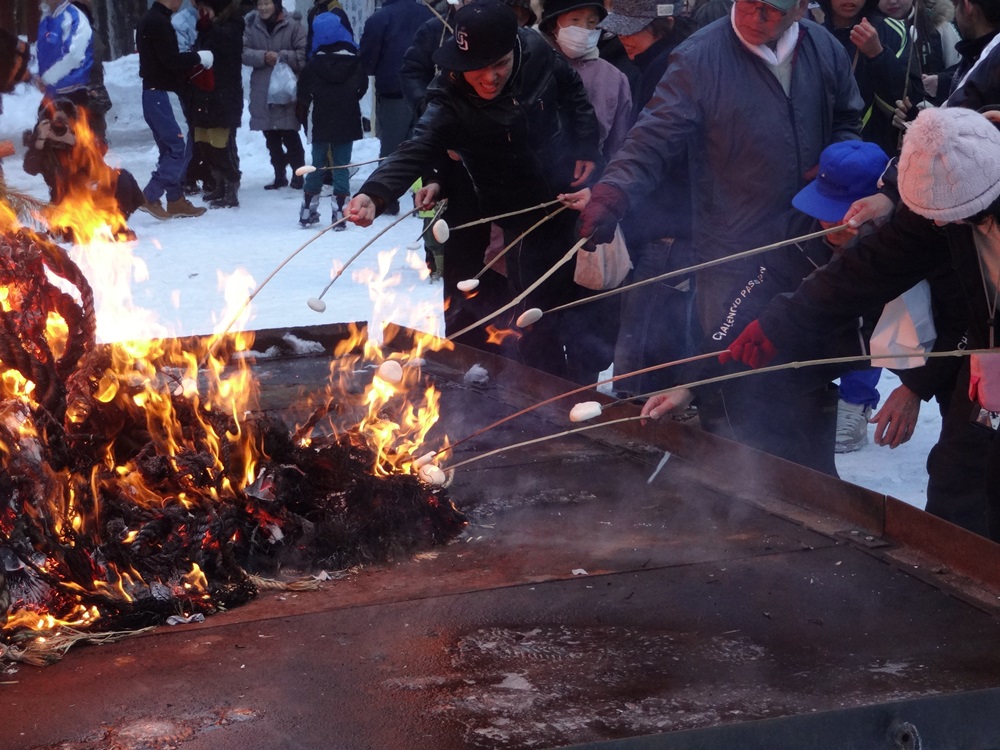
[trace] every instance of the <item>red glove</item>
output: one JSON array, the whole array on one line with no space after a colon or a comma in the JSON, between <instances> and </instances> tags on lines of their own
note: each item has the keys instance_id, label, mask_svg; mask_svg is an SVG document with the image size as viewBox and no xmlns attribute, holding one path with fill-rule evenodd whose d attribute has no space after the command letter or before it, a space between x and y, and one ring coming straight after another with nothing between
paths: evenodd
<instances>
[{"instance_id":1,"label":"red glove","mask_svg":"<svg viewBox=\"0 0 1000 750\"><path fill-rule=\"evenodd\" d=\"M777 353L776 348L763 332L758 320L753 320L725 351L720 354L718 359L722 365L734 360L739 361L754 369L764 367L773 360Z\"/></svg>"},{"instance_id":2,"label":"red glove","mask_svg":"<svg viewBox=\"0 0 1000 750\"><path fill-rule=\"evenodd\" d=\"M215 88L215 81L213 69L198 65L188 71L189 82L198 89L204 92L212 92Z\"/></svg>"},{"instance_id":3,"label":"red glove","mask_svg":"<svg viewBox=\"0 0 1000 750\"><path fill-rule=\"evenodd\" d=\"M578 237L592 237L592 241L596 244L608 243L613 240L617 224L627 212L629 207L627 195L618 188L609 184L599 183L593 187L590 201L582 211L577 223Z\"/></svg>"}]
</instances>

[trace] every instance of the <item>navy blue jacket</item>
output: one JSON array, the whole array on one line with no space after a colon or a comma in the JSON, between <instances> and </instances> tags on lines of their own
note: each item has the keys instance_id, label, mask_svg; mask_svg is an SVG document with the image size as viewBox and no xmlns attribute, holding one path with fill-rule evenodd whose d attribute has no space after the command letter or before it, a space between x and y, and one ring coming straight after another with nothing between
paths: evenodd
<instances>
[{"instance_id":1,"label":"navy blue jacket","mask_svg":"<svg viewBox=\"0 0 1000 750\"><path fill-rule=\"evenodd\" d=\"M404 54L412 43L418 27L431 17L432 13L423 3L416 0L385 0L384 5L366 21L360 42L359 54L366 73L375 77L375 91L380 96L400 98L402 94L400 75Z\"/></svg>"}]
</instances>

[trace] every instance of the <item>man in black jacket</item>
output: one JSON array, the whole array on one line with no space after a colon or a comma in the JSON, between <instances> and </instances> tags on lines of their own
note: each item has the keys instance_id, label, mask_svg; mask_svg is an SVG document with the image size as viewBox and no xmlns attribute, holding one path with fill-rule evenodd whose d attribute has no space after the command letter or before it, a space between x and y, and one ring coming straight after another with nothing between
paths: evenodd
<instances>
[{"instance_id":1,"label":"man in black jacket","mask_svg":"<svg viewBox=\"0 0 1000 750\"><path fill-rule=\"evenodd\" d=\"M194 206L185 198L182 185L190 153L186 144L185 133L174 117L168 92L178 92L187 82L187 75L198 67L211 68L214 58L210 51L179 53L176 34L171 24L171 16L180 6L183 0L156 0L137 24L136 40L139 57L140 75L143 82L142 105L144 118L151 131L159 151L159 159L149 182L143 190L146 202L141 209L159 219L202 215L206 209ZM166 210L159 201L165 193L167 202Z\"/></svg>"},{"instance_id":2,"label":"man in black jacket","mask_svg":"<svg viewBox=\"0 0 1000 750\"><path fill-rule=\"evenodd\" d=\"M428 89L426 110L414 129L413 137L404 143L372 174L345 211L350 220L365 227L420 176L426 186L417 194L417 207L433 207L444 185L438 182L433 168L454 153L461 159L474 185L483 212L493 215L535 208L498 221L508 244L556 209L540 207L571 188L585 185L599 160L597 119L578 75L535 31L519 29L513 10L490 0L466 5L455 14L455 36L436 51L434 61L443 69ZM562 210L518 241L505 256L510 292L521 294L574 245L574 212ZM518 340L515 355L533 367L564 375L565 361L558 315L546 315ZM573 298L572 270L564 265L526 299L525 306L546 308Z\"/></svg>"}]
</instances>

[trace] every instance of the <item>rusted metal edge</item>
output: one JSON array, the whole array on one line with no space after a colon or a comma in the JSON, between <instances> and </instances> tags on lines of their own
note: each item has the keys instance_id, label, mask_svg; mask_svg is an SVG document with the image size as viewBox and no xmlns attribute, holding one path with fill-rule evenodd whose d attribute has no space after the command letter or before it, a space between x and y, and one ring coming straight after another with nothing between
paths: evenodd
<instances>
[{"instance_id":1,"label":"rusted metal edge","mask_svg":"<svg viewBox=\"0 0 1000 750\"><path fill-rule=\"evenodd\" d=\"M568 746L562 750L711 750L718 748L738 748L742 750L800 750L804 748L822 748L826 750L852 750L859 747L916 750L920 748L962 748L966 750L993 750L1000 732L1000 688L955 694L926 697L862 707L730 724L706 728Z\"/></svg>"},{"instance_id":2,"label":"rusted metal edge","mask_svg":"<svg viewBox=\"0 0 1000 750\"><path fill-rule=\"evenodd\" d=\"M638 454L639 459L654 460L648 448L655 447L685 461L707 487L798 522L820 532L840 536L851 530L888 539L995 591L1000 591L1000 546L924 512L893 497L847 483L678 422L664 421L644 426L630 422L586 433L590 438ZM490 372L491 394L518 410L576 388L575 384L491 353L455 344L439 352L425 352L425 358L436 370L458 378L474 365L481 365ZM330 350L347 336L351 326L364 327L366 323L354 322L255 331L255 350L281 342L287 334L321 343ZM416 332L404 326L389 326L384 335L387 350L410 351ZM564 399L543 412L546 417L557 419L575 403L583 400L612 401L610 397L593 390ZM615 407L615 418L639 413L638 407L626 403ZM637 445L647 449L641 452L635 450Z\"/></svg>"}]
</instances>

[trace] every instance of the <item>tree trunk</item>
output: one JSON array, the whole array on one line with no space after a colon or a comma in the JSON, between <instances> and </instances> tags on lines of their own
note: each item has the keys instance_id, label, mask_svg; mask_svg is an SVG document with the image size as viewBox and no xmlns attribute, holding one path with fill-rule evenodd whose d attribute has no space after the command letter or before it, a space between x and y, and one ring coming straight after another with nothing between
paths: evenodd
<instances>
[{"instance_id":1,"label":"tree trunk","mask_svg":"<svg viewBox=\"0 0 1000 750\"><path fill-rule=\"evenodd\" d=\"M95 22L98 33L105 42L108 53L107 59L111 60L135 52L135 30L137 22L149 7L147 0L95 0L94 5Z\"/></svg>"}]
</instances>

